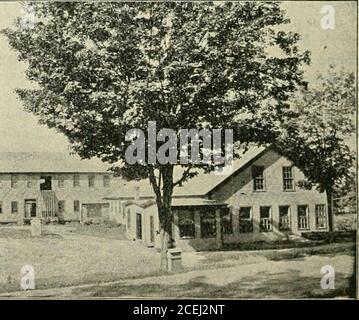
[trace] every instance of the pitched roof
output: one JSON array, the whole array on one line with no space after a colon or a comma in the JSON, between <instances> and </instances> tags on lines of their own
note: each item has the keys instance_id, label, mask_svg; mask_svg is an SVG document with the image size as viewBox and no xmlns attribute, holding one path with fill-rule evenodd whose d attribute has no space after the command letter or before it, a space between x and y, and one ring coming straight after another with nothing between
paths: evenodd
<instances>
[{"instance_id":1,"label":"pitched roof","mask_svg":"<svg viewBox=\"0 0 359 320\"><path fill-rule=\"evenodd\" d=\"M98 159L82 160L77 155L70 155L65 153L47 152L0 152L0 173L85 173L106 172L110 166Z\"/></svg>"},{"instance_id":2,"label":"pitched roof","mask_svg":"<svg viewBox=\"0 0 359 320\"><path fill-rule=\"evenodd\" d=\"M232 169L228 172L224 172L223 174L214 174L216 173L205 174L199 170L199 174L193 178L179 186L175 187L173 197L197 197L204 196L219 185L223 183L236 172L261 155L261 154L269 148L263 147L252 147L245 152L242 152L240 158L234 161ZM149 180L141 180L139 181L134 181L124 182L123 187L113 192L106 197L108 199L132 199L135 194L136 187L139 187L139 198L154 198L154 193L152 187L148 181ZM183 170L184 169L175 167L175 171L174 176L178 178Z\"/></svg>"}]
</instances>

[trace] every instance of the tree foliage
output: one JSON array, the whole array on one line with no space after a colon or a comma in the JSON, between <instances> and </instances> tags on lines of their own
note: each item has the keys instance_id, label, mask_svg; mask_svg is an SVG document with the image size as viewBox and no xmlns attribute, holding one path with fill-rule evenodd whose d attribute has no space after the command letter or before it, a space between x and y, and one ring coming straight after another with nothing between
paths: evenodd
<instances>
[{"instance_id":1,"label":"tree foliage","mask_svg":"<svg viewBox=\"0 0 359 320\"><path fill-rule=\"evenodd\" d=\"M299 34L283 31L281 26L289 22L279 4L274 2L186 2L96 3L66 2L33 2L32 6L36 20L32 28L24 28L19 19L14 29L8 29L4 31L12 48L18 52L20 60L28 62L27 77L39 86L35 89L21 89L17 91L27 110L38 116L40 123L56 129L67 136L74 150L84 158L95 156L109 162L124 161L125 151L130 142L125 142L125 134L131 127L146 131L148 121L156 121L157 127L174 129L229 128L234 130L234 142L239 143L270 143L278 133L279 125L289 108L288 99L302 81L302 65L309 62L309 53L298 49ZM170 207L173 188L176 183L173 179L173 165L139 165L129 166L124 162L119 171L129 179L149 177L156 194L162 228L171 218ZM184 171L183 180L190 179L193 175L188 168Z\"/></svg>"},{"instance_id":2,"label":"tree foliage","mask_svg":"<svg viewBox=\"0 0 359 320\"><path fill-rule=\"evenodd\" d=\"M356 109L355 98L355 74L342 71L336 71L332 66L327 75L320 75L316 85L308 90L303 90L293 103L293 115L284 122L282 134L277 141L277 147L281 153L287 156L305 175L306 179L300 182L300 186L311 189L315 184L321 193L326 191L328 198L329 212L331 208L331 199L333 192L341 195L340 189L348 189L349 184L353 190L356 186L352 183L355 170L355 152L349 142L355 136L355 113Z\"/></svg>"}]
</instances>

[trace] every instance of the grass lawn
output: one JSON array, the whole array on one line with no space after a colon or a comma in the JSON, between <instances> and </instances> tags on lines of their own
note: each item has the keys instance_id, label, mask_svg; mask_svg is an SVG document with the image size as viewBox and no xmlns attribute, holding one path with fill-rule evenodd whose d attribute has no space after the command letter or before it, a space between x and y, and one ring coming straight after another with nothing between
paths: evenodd
<instances>
[{"instance_id":1,"label":"grass lawn","mask_svg":"<svg viewBox=\"0 0 359 320\"><path fill-rule=\"evenodd\" d=\"M82 226L78 224L71 224L67 225L44 225L44 233L41 237L31 238L29 227L0 227L0 292L19 290L21 276L20 271L23 266L28 264L33 266L35 270L36 285L39 289L43 288L58 287L90 283L98 283L132 277L143 276L149 274L156 274L160 265L159 253L152 249L146 248L139 243L123 239L124 235L115 227L99 225Z\"/></svg>"},{"instance_id":2,"label":"grass lawn","mask_svg":"<svg viewBox=\"0 0 359 320\"><path fill-rule=\"evenodd\" d=\"M283 298L338 297L351 297L353 293L353 272L355 245L349 242L299 248L277 250L239 251L187 252L183 254L184 271L177 274L163 274L159 273L160 255L156 250L144 247L140 242L126 240L123 234L118 227L103 225L95 225L83 226L75 223L66 225L45 225L42 237L31 238L28 226L0 227L0 293L20 291L21 267L29 263L35 268L36 289L62 290L72 297L92 296L97 297L179 297L202 298ZM320 286L321 275L320 270L323 265L333 265L336 272L335 290L323 290ZM67 287L87 284L90 286L73 288Z\"/></svg>"}]
</instances>

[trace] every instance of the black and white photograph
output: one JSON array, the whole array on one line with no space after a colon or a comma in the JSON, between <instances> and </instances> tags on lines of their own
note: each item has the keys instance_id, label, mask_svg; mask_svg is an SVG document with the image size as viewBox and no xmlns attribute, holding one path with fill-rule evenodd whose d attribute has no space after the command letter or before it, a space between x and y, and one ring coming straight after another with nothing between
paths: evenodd
<instances>
[{"instance_id":1,"label":"black and white photograph","mask_svg":"<svg viewBox=\"0 0 359 320\"><path fill-rule=\"evenodd\" d=\"M320 299L353 300L358 298L357 225L357 109L358 5L355 1L0 1L0 300L40 300L207 299L218 300L218 304L180 309L183 315L222 315L221 299L244 300L316 300ZM169 309L149 309L141 304L133 310L133 315L168 316Z\"/></svg>"}]
</instances>

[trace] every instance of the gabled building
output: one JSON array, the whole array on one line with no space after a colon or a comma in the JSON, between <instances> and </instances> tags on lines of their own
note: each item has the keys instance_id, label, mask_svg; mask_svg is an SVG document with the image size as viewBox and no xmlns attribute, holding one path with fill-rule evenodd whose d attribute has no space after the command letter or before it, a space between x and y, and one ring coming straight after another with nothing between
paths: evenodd
<instances>
[{"instance_id":1,"label":"gabled building","mask_svg":"<svg viewBox=\"0 0 359 320\"><path fill-rule=\"evenodd\" d=\"M101 219L110 205L102 199L110 194L115 186L111 173L107 171L107 166L99 160L81 160L77 157L59 153L0 153L0 223L6 223L13 222L22 223L30 220L34 217L67 221L83 221L89 219Z\"/></svg>"},{"instance_id":2,"label":"gabled building","mask_svg":"<svg viewBox=\"0 0 359 320\"><path fill-rule=\"evenodd\" d=\"M235 162L230 173L226 174L200 174L174 190L172 206L174 217L172 229L173 239L178 247L184 250L204 250L220 246L224 243L230 243L254 241L267 241L286 238L292 235L300 236L304 231L328 231L326 195L315 190L305 190L298 187L296 183L304 178L302 172L292 164L289 160L275 152L272 148L253 147ZM153 192L151 187L147 181L135 182L131 181L105 199L110 201L110 219L122 224L126 230L128 238L141 241L148 246L160 247L159 226L158 215Z\"/></svg>"}]
</instances>

